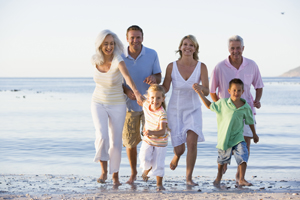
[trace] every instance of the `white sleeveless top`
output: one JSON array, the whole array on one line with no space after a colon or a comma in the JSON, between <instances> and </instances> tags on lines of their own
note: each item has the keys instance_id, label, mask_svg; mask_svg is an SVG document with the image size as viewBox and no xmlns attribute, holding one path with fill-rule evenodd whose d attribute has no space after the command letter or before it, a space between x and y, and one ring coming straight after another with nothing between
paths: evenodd
<instances>
[{"instance_id":1,"label":"white sleeveless top","mask_svg":"<svg viewBox=\"0 0 300 200\"><path fill-rule=\"evenodd\" d=\"M194 83L200 83L201 63L202 62L198 62L193 72L187 81L181 75L178 69L176 61L173 63L173 67L171 75L172 81L172 93L167 109L168 123L171 130L171 140L174 147L178 146L186 142L186 135L188 130L194 131L198 136L198 142L201 142L205 140L202 131L202 114L200 97L197 94L192 87Z\"/></svg>"},{"instance_id":2,"label":"white sleeveless top","mask_svg":"<svg viewBox=\"0 0 300 200\"><path fill-rule=\"evenodd\" d=\"M100 72L95 65L94 79L96 86L92 97L92 101L97 103L115 105L120 104L124 104L126 103L125 99L125 95L122 87L123 77L118 67L119 63L123 60L121 56L120 55L118 56L114 56L109 71L108 71L104 73Z\"/></svg>"}]
</instances>

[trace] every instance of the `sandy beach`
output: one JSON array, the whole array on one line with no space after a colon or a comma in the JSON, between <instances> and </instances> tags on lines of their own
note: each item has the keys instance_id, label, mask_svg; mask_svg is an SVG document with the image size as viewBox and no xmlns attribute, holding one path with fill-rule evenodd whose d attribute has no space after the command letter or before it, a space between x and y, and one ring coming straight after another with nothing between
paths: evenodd
<instances>
[{"instance_id":1,"label":"sandy beach","mask_svg":"<svg viewBox=\"0 0 300 200\"><path fill-rule=\"evenodd\" d=\"M2 89L0 96L2 103L0 119L1 123L0 146L1 157L0 166L0 199L225 199L300 199L300 168L298 156L300 149L299 145L300 139L299 133L300 125L297 120L300 116L299 92L300 86L300 79L287 79L265 78L266 88L264 92L263 106L257 117L260 142L253 145L245 179L252 183L252 187L238 187L235 182L236 164L234 159L223 177L221 189L213 186L213 181L217 173L216 126L215 114L208 110L203 110L204 119L203 120L205 137L206 141L197 145L198 156L193 178L200 186L187 187L185 183L186 161L185 153L182 157L176 170L172 171L168 166L173 156L173 148L169 144L165 164L164 186L167 190L160 192L156 192L156 179L151 177L147 183L143 182L141 176L142 171L139 169L137 180L134 185L126 184L130 170L125 147L122 152L122 160L120 168L120 180L122 185L114 188L110 175L106 184L100 184L96 182L100 172L99 164L91 162L95 152L94 145L94 129L90 112L90 96L94 88L94 80L80 78L72 79L56 78L58 79L47 78L31 79L13 78L11 79L0 79Z\"/></svg>"},{"instance_id":2,"label":"sandy beach","mask_svg":"<svg viewBox=\"0 0 300 200\"><path fill-rule=\"evenodd\" d=\"M0 174L0 199L224 199L300 199L300 181L294 180L276 180L262 181L255 177L249 180L253 185L249 187L241 187L237 186L234 180L228 179L223 180L220 189L213 186L213 178L201 176L193 178L200 186L189 187L185 185L184 176L179 176L165 177L164 184L166 190L157 192L155 178L151 178L147 183L143 182L140 176L137 179L136 183L133 185L126 184L127 176L120 176L122 185L118 187L113 186L111 178L108 179L106 184L100 184L96 182L96 177L87 176L65 175L55 175L47 174L39 175L7 174Z\"/></svg>"}]
</instances>

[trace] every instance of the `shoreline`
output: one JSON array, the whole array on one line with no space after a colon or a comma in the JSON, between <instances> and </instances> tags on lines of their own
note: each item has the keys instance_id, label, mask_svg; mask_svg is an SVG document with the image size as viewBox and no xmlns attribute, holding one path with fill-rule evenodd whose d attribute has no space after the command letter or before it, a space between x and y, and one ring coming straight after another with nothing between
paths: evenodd
<instances>
[{"instance_id":1,"label":"shoreline","mask_svg":"<svg viewBox=\"0 0 300 200\"><path fill-rule=\"evenodd\" d=\"M0 199L133 199L198 199L263 199L267 198L274 199L300 199L300 180L285 180L275 181L277 180L262 181L255 177L249 181L254 185L241 187L236 185L235 180L231 179L222 179L222 183L220 188L213 187L213 177L199 176L193 178L200 186L187 186L183 176L166 176L163 183L166 190L162 191L156 191L156 179L152 176L147 183L142 181L141 176L138 176L135 184L131 185L125 183L130 176L121 176L120 179L122 185L117 187L113 186L110 176L105 184L100 184L96 182L96 177L87 176L67 175L39 174L40 175L16 174L0 174Z\"/></svg>"}]
</instances>

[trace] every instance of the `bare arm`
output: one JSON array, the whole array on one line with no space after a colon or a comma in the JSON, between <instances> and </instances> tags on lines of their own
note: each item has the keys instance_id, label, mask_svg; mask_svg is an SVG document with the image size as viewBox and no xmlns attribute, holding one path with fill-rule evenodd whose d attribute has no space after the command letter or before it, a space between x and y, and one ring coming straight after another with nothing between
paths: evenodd
<instances>
[{"instance_id":1,"label":"bare arm","mask_svg":"<svg viewBox=\"0 0 300 200\"><path fill-rule=\"evenodd\" d=\"M171 76L173 65L173 63L171 63L167 66L165 78L162 86L164 87L166 93L169 91L172 79Z\"/></svg>"},{"instance_id":2,"label":"bare arm","mask_svg":"<svg viewBox=\"0 0 300 200\"><path fill-rule=\"evenodd\" d=\"M140 105L142 105L142 103L144 99L144 98L137 89L136 86L129 73L124 61L122 61L120 62L118 67L126 82L130 87L135 96L137 100L137 103ZM124 90L124 87L123 88Z\"/></svg>"},{"instance_id":3,"label":"bare arm","mask_svg":"<svg viewBox=\"0 0 300 200\"><path fill-rule=\"evenodd\" d=\"M201 75L200 79L201 77L202 87L202 93L206 96L208 96L209 92L209 86L208 75L208 71L206 65L203 63L201 63Z\"/></svg>"},{"instance_id":4,"label":"bare arm","mask_svg":"<svg viewBox=\"0 0 300 200\"><path fill-rule=\"evenodd\" d=\"M161 73L156 73L158 74L153 74L145 78L146 79L142 82L144 82L150 85L153 84L159 84L161 81Z\"/></svg>"},{"instance_id":5,"label":"bare arm","mask_svg":"<svg viewBox=\"0 0 300 200\"><path fill-rule=\"evenodd\" d=\"M165 135L166 131L167 126L166 128L167 123L163 122L160 127L162 127L162 129L156 131L144 130L144 135L147 136L161 136Z\"/></svg>"},{"instance_id":6,"label":"bare arm","mask_svg":"<svg viewBox=\"0 0 300 200\"><path fill-rule=\"evenodd\" d=\"M259 142L259 138L257 134L256 133L255 129L254 124L250 125L249 126L253 134L253 138L254 142L255 143Z\"/></svg>"},{"instance_id":7,"label":"bare arm","mask_svg":"<svg viewBox=\"0 0 300 200\"><path fill-rule=\"evenodd\" d=\"M255 99L253 103L254 103L254 107L258 108L258 110L261 106L260 100L262 96L263 90L263 88L260 88L256 89L256 95Z\"/></svg>"},{"instance_id":8,"label":"bare arm","mask_svg":"<svg viewBox=\"0 0 300 200\"><path fill-rule=\"evenodd\" d=\"M210 95L213 101L216 102L219 100L219 99L216 93L210 93Z\"/></svg>"},{"instance_id":9,"label":"bare arm","mask_svg":"<svg viewBox=\"0 0 300 200\"><path fill-rule=\"evenodd\" d=\"M200 97L207 108L210 109L211 102L205 97L203 93L201 88L202 88L199 84L195 83L193 86L193 88Z\"/></svg>"}]
</instances>

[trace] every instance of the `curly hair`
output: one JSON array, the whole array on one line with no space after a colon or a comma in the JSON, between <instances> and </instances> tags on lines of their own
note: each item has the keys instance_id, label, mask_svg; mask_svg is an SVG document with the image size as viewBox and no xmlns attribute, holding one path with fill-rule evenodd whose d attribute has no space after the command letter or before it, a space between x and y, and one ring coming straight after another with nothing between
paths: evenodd
<instances>
[{"instance_id":1,"label":"curly hair","mask_svg":"<svg viewBox=\"0 0 300 200\"><path fill-rule=\"evenodd\" d=\"M123 53L124 49L124 47L122 43L116 34L109 30L102 30L98 35L95 42L95 50L96 54L93 55L91 59L92 64L95 65L100 65L104 63L104 57L103 53L101 49L101 46L103 42L107 35L111 35L114 39L114 49L113 56L120 55Z\"/></svg>"}]
</instances>

